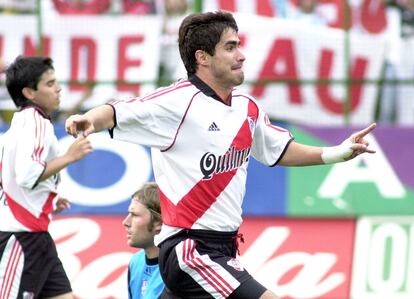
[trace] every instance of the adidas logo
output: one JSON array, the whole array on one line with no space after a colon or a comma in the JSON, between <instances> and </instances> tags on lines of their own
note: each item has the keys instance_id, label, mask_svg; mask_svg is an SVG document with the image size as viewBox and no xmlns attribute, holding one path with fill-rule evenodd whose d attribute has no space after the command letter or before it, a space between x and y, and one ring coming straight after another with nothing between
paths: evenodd
<instances>
[{"instance_id":1,"label":"adidas logo","mask_svg":"<svg viewBox=\"0 0 414 299\"><path fill-rule=\"evenodd\" d=\"M210 126L209 125L208 131L220 131L220 130L214 121Z\"/></svg>"}]
</instances>

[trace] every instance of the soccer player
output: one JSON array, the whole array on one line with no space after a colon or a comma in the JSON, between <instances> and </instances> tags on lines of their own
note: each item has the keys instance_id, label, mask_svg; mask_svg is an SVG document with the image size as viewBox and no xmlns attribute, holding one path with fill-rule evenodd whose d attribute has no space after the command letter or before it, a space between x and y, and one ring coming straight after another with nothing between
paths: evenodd
<instances>
[{"instance_id":1,"label":"soccer player","mask_svg":"<svg viewBox=\"0 0 414 299\"><path fill-rule=\"evenodd\" d=\"M133 194L126 218L122 221L127 233L128 245L135 248L140 248L144 249L133 255L128 268L128 299L154 299L159 297L165 287L161 277L158 264L159 248L154 245L154 236L160 232L162 223L158 188L155 183L145 183L138 191Z\"/></svg>"},{"instance_id":2,"label":"soccer player","mask_svg":"<svg viewBox=\"0 0 414 299\"><path fill-rule=\"evenodd\" d=\"M265 165L303 166L347 161L362 153L373 153L364 137L375 128L375 123L352 135L339 145L323 148L296 143L288 130L272 125L267 116L252 96L236 89L244 80L243 65L245 57L241 50L237 24L231 14L226 12L209 12L187 16L181 23L178 39L180 54L188 74L188 79L182 80L145 96L125 101L117 101L97 107L81 115L74 115L68 118L65 125L68 133L76 137L81 130L85 136L109 128L110 137L151 147L155 179L159 187L163 224L160 234L155 237L156 244L160 247L160 270L166 287L163 293L164 298L277 298L277 296L253 279L236 258L238 230L242 220L242 202L244 197L248 163L251 156Z\"/></svg>"},{"instance_id":3,"label":"soccer player","mask_svg":"<svg viewBox=\"0 0 414 299\"><path fill-rule=\"evenodd\" d=\"M19 57L6 69L6 86L11 97L19 111L15 112L9 129L2 137L0 176L1 181L0 216L0 298L53 298L64 299L73 298L70 283L58 256L54 242L48 231L52 212L59 211L69 207L69 202L65 199L58 197L57 186L60 180L59 171L70 164L81 159L92 151L91 143L83 136L78 137L64 154L59 155L58 143L50 117L59 107L60 87L56 79L52 59L44 57Z\"/></svg>"}]
</instances>

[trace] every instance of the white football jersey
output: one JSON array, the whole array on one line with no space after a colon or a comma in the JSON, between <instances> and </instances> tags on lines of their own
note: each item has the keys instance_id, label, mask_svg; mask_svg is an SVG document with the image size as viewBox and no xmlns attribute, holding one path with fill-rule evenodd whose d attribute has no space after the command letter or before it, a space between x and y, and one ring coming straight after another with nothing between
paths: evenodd
<instances>
[{"instance_id":1,"label":"white football jersey","mask_svg":"<svg viewBox=\"0 0 414 299\"><path fill-rule=\"evenodd\" d=\"M248 163L251 155L256 159L266 165L273 166L280 160L293 136L286 130L272 125L267 116L252 97L236 90L232 92L231 105L224 104L210 87L195 76L190 76L189 80L181 80L168 87L161 88L143 98L135 98L128 101L115 101L111 103L115 111L115 128L110 132L115 139L151 146L154 175L160 190L162 216L164 225L160 234L156 236L156 244L182 229L202 229L220 231L237 231L242 221L242 202L244 197Z\"/></svg>"},{"instance_id":2,"label":"white football jersey","mask_svg":"<svg viewBox=\"0 0 414 299\"><path fill-rule=\"evenodd\" d=\"M59 175L54 175L43 181L38 181L45 169L47 161L55 158L58 154L58 142L50 119L39 108L31 106L19 112L14 113L10 128L2 137L1 166L1 175L2 197L0 201L0 231L16 232L21 231L47 231L54 207L54 201L57 197L57 185L59 181Z\"/></svg>"}]
</instances>

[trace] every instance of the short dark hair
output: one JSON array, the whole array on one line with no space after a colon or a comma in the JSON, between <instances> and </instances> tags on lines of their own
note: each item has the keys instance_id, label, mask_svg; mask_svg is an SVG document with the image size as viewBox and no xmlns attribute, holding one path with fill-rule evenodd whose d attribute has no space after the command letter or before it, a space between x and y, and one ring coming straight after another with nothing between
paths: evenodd
<instances>
[{"instance_id":1,"label":"short dark hair","mask_svg":"<svg viewBox=\"0 0 414 299\"><path fill-rule=\"evenodd\" d=\"M216 46L220 40L222 34L226 29L231 28L238 32L238 26L232 14L227 12L218 11L216 12L209 12L198 14L192 14L186 17L182 22L179 29L179 37L178 39L180 55L186 69L189 74L194 74L197 69L197 63L195 57L196 50L202 50L206 52L210 55L214 55Z\"/></svg>"},{"instance_id":2,"label":"short dark hair","mask_svg":"<svg viewBox=\"0 0 414 299\"><path fill-rule=\"evenodd\" d=\"M28 87L32 88L37 91L37 86L44 72L48 71L50 69L54 70L52 58L46 57L30 57L18 56L12 64L6 68L6 83L7 89L13 101L17 107L21 107L25 105L28 100L22 93L23 88Z\"/></svg>"}]
</instances>

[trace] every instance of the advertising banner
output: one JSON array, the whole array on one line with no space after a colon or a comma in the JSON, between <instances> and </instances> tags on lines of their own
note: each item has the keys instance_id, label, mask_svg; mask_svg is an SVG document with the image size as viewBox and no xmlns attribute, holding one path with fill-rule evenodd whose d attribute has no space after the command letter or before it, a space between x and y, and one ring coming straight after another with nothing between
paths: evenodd
<instances>
[{"instance_id":1,"label":"advertising banner","mask_svg":"<svg viewBox=\"0 0 414 299\"><path fill-rule=\"evenodd\" d=\"M70 209L64 213L73 214L123 214L127 210L131 196L141 187L143 183L150 181L154 181L151 159L150 149L139 145L118 141L111 139L108 132L104 131L96 134L92 134L89 138L94 149L93 153L87 156L82 160L77 162L62 170L61 173L62 182L59 186L59 193L64 197L70 200L72 204ZM62 151L66 150L75 139L71 136L66 134L63 126L57 126L56 131Z\"/></svg>"},{"instance_id":2,"label":"advertising banner","mask_svg":"<svg viewBox=\"0 0 414 299\"><path fill-rule=\"evenodd\" d=\"M404 299L410 299L414 298L414 215L407 217L362 217L357 224L353 267L352 274L352 298L363 299L376 299L381 298Z\"/></svg>"},{"instance_id":3,"label":"advertising banner","mask_svg":"<svg viewBox=\"0 0 414 299\"><path fill-rule=\"evenodd\" d=\"M56 243L59 256L63 264L71 283L74 295L78 299L104 299L111 298L124 299L128 298L127 291L127 266L134 252L138 252L138 249L130 248L127 244L126 232L122 225L123 216L116 216L62 217L60 216L52 221L50 227L50 232ZM126 217L127 210L123 211Z\"/></svg>"},{"instance_id":4,"label":"advertising banner","mask_svg":"<svg viewBox=\"0 0 414 299\"><path fill-rule=\"evenodd\" d=\"M240 244L241 263L255 278L284 299L296 298L305 299L348 299L349 295L351 277L352 257L355 224L353 220L337 220L305 219L301 220L246 218L240 230L244 235L245 243ZM135 249L127 247L126 234L122 226L122 216L95 216L81 217L71 216L69 217L57 217L51 224L51 233L57 244L59 254L72 284L74 295L79 299L127 298L127 265Z\"/></svg>"},{"instance_id":5,"label":"advertising banner","mask_svg":"<svg viewBox=\"0 0 414 299\"><path fill-rule=\"evenodd\" d=\"M94 151L83 159L67 167L60 172L62 180L59 186L59 194L71 201L71 208L63 214L123 214L127 210L131 195L141 187L143 183L154 180L153 170L152 170L150 149L139 145L118 141L111 139L108 132L104 131L87 137L91 140ZM286 169L279 167L267 167L252 159L249 165L250 172L247 183L246 200L243 207L249 215L284 215L286 210L286 193L287 179ZM58 138L62 153L66 151L74 139L66 133L62 124L55 124L55 132ZM0 130L0 135L8 128L3 126Z\"/></svg>"},{"instance_id":6,"label":"advertising banner","mask_svg":"<svg viewBox=\"0 0 414 299\"><path fill-rule=\"evenodd\" d=\"M378 84L365 84L356 81L349 85L345 83L349 75L355 80L378 80L381 75L385 45L381 37L352 33L347 37L343 31L326 27L315 28L311 26L304 26L293 20L283 20L250 14L235 14L238 23L243 52L247 58L244 64L246 83L240 88L256 97L272 119L297 122L303 124L332 125L344 125L347 119L343 116L348 113L350 124L364 125L373 120L375 112ZM42 45L44 55L54 58L57 78L62 84L61 110L69 110L82 100L81 109L87 109L114 99L122 99L144 94L155 89L160 64L161 34L161 20L159 16L144 16L118 15L86 16L48 15L47 10L41 24L42 34L41 41L36 29L38 24L35 16L0 16L0 56L6 64L12 62L18 54L35 55L38 47ZM0 108L14 108L11 101L3 101ZM297 80L322 80L317 84L309 83L301 84ZM280 83L281 80L296 81L292 83ZM269 81L280 81L276 83L262 84ZM325 80L336 80L328 85Z\"/></svg>"},{"instance_id":7,"label":"advertising banner","mask_svg":"<svg viewBox=\"0 0 414 299\"><path fill-rule=\"evenodd\" d=\"M301 168L289 168L289 174L288 209L287 214L291 216L345 216L368 215L414 215L414 179L411 154L414 149L414 145L412 137L414 133L413 129L403 128L377 127L366 139L370 142L370 147L375 150L375 154L365 154L345 163ZM322 146L338 145L346 136L350 136L358 128L346 129L322 129L306 127L290 127L298 142Z\"/></svg>"},{"instance_id":8,"label":"advertising banner","mask_svg":"<svg viewBox=\"0 0 414 299\"><path fill-rule=\"evenodd\" d=\"M380 34L386 32L390 25L387 16L386 7L383 2L379 2L370 0L357 0L345 2L341 0L319 0L315 9L314 14L325 20L328 26L336 28L343 28L347 14L351 14L346 21L351 29L357 30L371 34ZM282 1L272 0L253 0L249 1L241 0L209 0L203 2L203 11L227 10L233 12L256 14L261 16L276 17L282 18L291 16L293 11L297 8L299 1L297 0ZM348 13L346 10L347 8L351 10Z\"/></svg>"},{"instance_id":9,"label":"advertising banner","mask_svg":"<svg viewBox=\"0 0 414 299\"><path fill-rule=\"evenodd\" d=\"M138 17L130 15L104 16L63 16L47 14L42 20L42 38L40 42L37 30L38 26L36 15L0 15L0 57L6 63L10 63L19 55L37 55L37 49L42 42L43 48L43 55L53 58L57 78L62 83L61 110L70 109L82 98L89 88L94 88L83 107L88 108L104 103L114 98L127 97L145 93L149 90L153 90L157 79L160 54L161 21L159 16L142 16ZM93 84L87 87L78 83L93 82L98 80L98 84ZM13 110L13 104L10 100L9 107ZM76 83L68 85L71 81Z\"/></svg>"},{"instance_id":10,"label":"advertising banner","mask_svg":"<svg viewBox=\"0 0 414 299\"><path fill-rule=\"evenodd\" d=\"M236 18L239 24L246 60L244 67L247 81L263 81L255 85L244 84L239 87L256 97L271 119L289 121L295 123L320 125L345 125L347 120L345 114L349 113L349 123L355 125L365 125L374 120L378 88L376 84L365 84L357 80L380 80L384 57L384 40L380 37L353 33L346 36L345 31L324 27L306 26L294 20L286 20L239 14ZM269 81L291 80L293 83L269 83ZM312 80L312 83L298 84L296 80ZM356 82L347 85L348 76ZM335 83L327 83L326 80L336 80ZM321 80L316 85L314 80Z\"/></svg>"},{"instance_id":11,"label":"advertising banner","mask_svg":"<svg viewBox=\"0 0 414 299\"><path fill-rule=\"evenodd\" d=\"M306 299L322 298L343 299L349 298L349 292L351 277L353 244L354 240L354 228L355 224L353 220L289 219L246 218L239 232L244 233L245 244L241 246L241 258L243 264L257 280L278 295L285 299L295 298Z\"/></svg>"},{"instance_id":12,"label":"advertising banner","mask_svg":"<svg viewBox=\"0 0 414 299\"><path fill-rule=\"evenodd\" d=\"M367 138L376 153L362 155L351 161L330 165L303 167L267 167L250 158L243 210L245 216L331 217L353 217L363 215L414 215L414 176L410 162L412 158L414 129L402 128L377 127ZM145 182L154 180L151 162L151 154L148 148L134 144L112 140L106 131L89 136L95 151L86 157L61 171L62 182L59 187L60 194L72 201L72 208L64 213L71 214L123 214L127 209L131 195ZM360 128L355 127L344 129L289 126L278 123L276 124L291 131L298 142L311 145L326 146L336 145ZM73 141L73 137L66 134L62 125L58 124L54 127L63 153ZM7 127L3 127L0 131L4 131Z\"/></svg>"}]
</instances>

